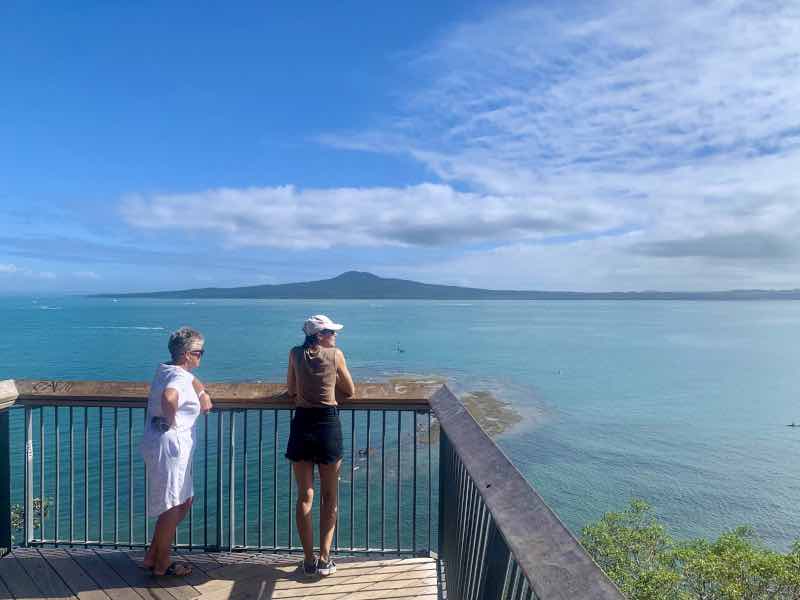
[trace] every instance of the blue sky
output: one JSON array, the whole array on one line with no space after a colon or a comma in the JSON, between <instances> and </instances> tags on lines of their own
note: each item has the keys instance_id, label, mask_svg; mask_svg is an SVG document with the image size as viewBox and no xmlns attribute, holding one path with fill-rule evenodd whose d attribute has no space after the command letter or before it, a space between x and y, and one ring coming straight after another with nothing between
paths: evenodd
<instances>
[{"instance_id":1,"label":"blue sky","mask_svg":"<svg viewBox=\"0 0 800 600\"><path fill-rule=\"evenodd\" d=\"M352 269L435 282L518 289L708 289L800 286L800 46L800 13L795 2L725 2L627 3L318 3L300 8L262 3L211 4L195 3L2 3L0 19L0 293L121 291L258 284L324 278Z\"/></svg>"}]
</instances>

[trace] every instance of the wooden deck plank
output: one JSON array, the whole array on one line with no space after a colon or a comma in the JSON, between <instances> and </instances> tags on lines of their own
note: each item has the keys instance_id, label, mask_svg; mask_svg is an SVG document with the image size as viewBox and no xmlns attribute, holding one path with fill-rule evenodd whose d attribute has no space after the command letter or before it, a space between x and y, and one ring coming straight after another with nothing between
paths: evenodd
<instances>
[{"instance_id":1,"label":"wooden deck plank","mask_svg":"<svg viewBox=\"0 0 800 600\"><path fill-rule=\"evenodd\" d=\"M45 558L34 548L21 548L14 551L15 556L21 565L36 584L41 592L41 597L46 598L62 598L66 600L77 600L70 589L53 569Z\"/></svg>"},{"instance_id":2,"label":"wooden deck plank","mask_svg":"<svg viewBox=\"0 0 800 600\"><path fill-rule=\"evenodd\" d=\"M193 569L197 568L205 574L222 566L219 562L214 559L212 553L203 553L187 551L179 551L175 553L176 560L181 560L191 565Z\"/></svg>"},{"instance_id":3,"label":"wooden deck plank","mask_svg":"<svg viewBox=\"0 0 800 600\"><path fill-rule=\"evenodd\" d=\"M173 594L159 585L155 578L135 564L125 553L118 551L112 551L96 550L97 555L101 557L130 587L146 600L185 600Z\"/></svg>"},{"instance_id":4,"label":"wooden deck plank","mask_svg":"<svg viewBox=\"0 0 800 600\"><path fill-rule=\"evenodd\" d=\"M17 600L24 600L41 598L41 592L37 585L23 568L13 553L1 559L0 560L0 579L2 579L8 589Z\"/></svg>"},{"instance_id":5,"label":"wooden deck plank","mask_svg":"<svg viewBox=\"0 0 800 600\"><path fill-rule=\"evenodd\" d=\"M75 596L81 600L110 600L110 598L84 570L72 559L67 551L63 549L40 549L39 552L42 557L60 577Z\"/></svg>"},{"instance_id":6,"label":"wooden deck plank","mask_svg":"<svg viewBox=\"0 0 800 600\"><path fill-rule=\"evenodd\" d=\"M0 600L13 600L13 596L0 577Z\"/></svg>"},{"instance_id":7,"label":"wooden deck plank","mask_svg":"<svg viewBox=\"0 0 800 600\"><path fill-rule=\"evenodd\" d=\"M92 549L68 549L68 554L97 584L112 600L143 600L143 597L132 588L103 560Z\"/></svg>"},{"instance_id":8,"label":"wooden deck plank","mask_svg":"<svg viewBox=\"0 0 800 600\"><path fill-rule=\"evenodd\" d=\"M206 572L200 569L196 569L188 560L184 560L182 556L173 554L172 557L175 562L187 564L192 570L190 574L183 577L159 576L149 573L160 586L171 592L175 591L183 596L180 600L190 600L197 597L200 593L192 586L204 583L209 580ZM149 571L141 569L140 565L144 557L144 552L140 551L128 551L126 553L132 562L147 575Z\"/></svg>"},{"instance_id":9,"label":"wooden deck plank","mask_svg":"<svg viewBox=\"0 0 800 600\"><path fill-rule=\"evenodd\" d=\"M433 600L438 598L438 582L437 562L429 558L393 558L345 557L337 558L338 572L331 577L306 579L299 567L302 556L270 553L210 554L179 552L174 557L197 568L187 578L157 578L135 564L142 558L141 552L104 549L59 549L20 549L0 562L0 600L42 600L49 598L69 600L300 600L305 598L321 600Z\"/></svg>"}]
</instances>

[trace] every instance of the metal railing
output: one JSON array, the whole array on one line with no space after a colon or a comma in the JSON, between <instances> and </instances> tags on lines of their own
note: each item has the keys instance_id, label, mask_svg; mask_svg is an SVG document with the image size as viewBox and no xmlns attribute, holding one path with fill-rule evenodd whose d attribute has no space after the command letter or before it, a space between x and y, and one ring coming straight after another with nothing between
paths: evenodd
<instances>
[{"instance_id":1,"label":"metal railing","mask_svg":"<svg viewBox=\"0 0 800 600\"><path fill-rule=\"evenodd\" d=\"M442 563L448 600L502 599L507 600L555 599L584 600L623 600L624 596L599 568L554 513L474 420L464 405L444 386L429 399L441 428L439 461L439 558Z\"/></svg>"},{"instance_id":2,"label":"metal railing","mask_svg":"<svg viewBox=\"0 0 800 600\"><path fill-rule=\"evenodd\" d=\"M21 545L72 545L124 547L145 547L149 542L154 520L147 512L147 477L137 447L144 428L147 385L106 382L44 382L18 381L19 396L10 412L10 448L21 447L27 451L12 454L11 475L23 524L14 541ZM289 463L283 456L293 411L281 387L269 385L235 384L209 386L216 409L198 421L193 466L195 499L188 516L176 534L175 547L200 549L289 551L301 549L294 522L294 484ZM343 401L340 411L343 433L344 453L339 490L339 518L333 549L350 553L429 554L434 542L434 454L439 451L431 442L431 416L422 386L361 386L358 401ZM318 502L312 516L319 521Z\"/></svg>"},{"instance_id":3,"label":"metal railing","mask_svg":"<svg viewBox=\"0 0 800 600\"><path fill-rule=\"evenodd\" d=\"M355 398L340 402L345 450L339 500L339 519L333 547L340 552L435 556L439 559L442 595L449 600L503 599L508 600L623 600L623 596L446 386L357 384ZM10 546L12 506L17 499L23 517L18 545L91 545L138 548L147 544L152 521L146 513L146 475L136 447L143 427L147 384L114 382L0 381L0 448L10 449L0 464L0 548ZM284 387L272 384L209 384L216 410L199 421L194 467L195 503L174 540L177 547L222 550L300 550L293 523L293 484L288 462L282 456L292 412Z\"/></svg>"}]
</instances>

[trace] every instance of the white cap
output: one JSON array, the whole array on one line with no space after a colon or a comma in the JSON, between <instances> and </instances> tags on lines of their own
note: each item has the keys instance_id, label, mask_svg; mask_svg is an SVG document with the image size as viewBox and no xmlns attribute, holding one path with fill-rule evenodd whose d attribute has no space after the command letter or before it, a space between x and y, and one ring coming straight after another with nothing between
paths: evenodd
<instances>
[{"instance_id":1,"label":"white cap","mask_svg":"<svg viewBox=\"0 0 800 600\"><path fill-rule=\"evenodd\" d=\"M325 315L315 315L308 318L304 323L303 330L306 335L314 335L324 330L338 331L342 329L344 325L335 323L328 317Z\"/></svg>"}]
</instances>

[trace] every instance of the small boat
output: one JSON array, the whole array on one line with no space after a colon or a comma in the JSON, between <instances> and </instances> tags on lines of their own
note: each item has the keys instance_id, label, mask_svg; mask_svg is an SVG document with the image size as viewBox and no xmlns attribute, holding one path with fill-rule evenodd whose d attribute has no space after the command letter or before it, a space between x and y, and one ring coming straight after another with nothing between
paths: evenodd
<instances>
[{"instance_id":1,"label":"small boat","mask_svg":"<svg viewBox=\"0 0 800 600\"><path fill-rule=\"evenodd\" d=\"M401 348L399 342L396 345L396 352L400 353L404 353L405 351L405 350Z\"/></svg>"}]
</instances>

